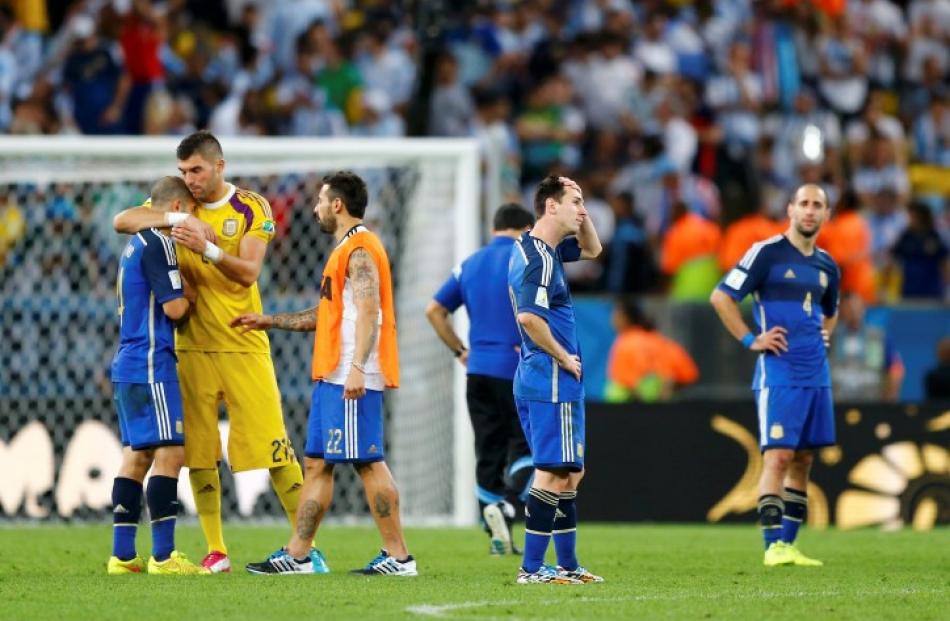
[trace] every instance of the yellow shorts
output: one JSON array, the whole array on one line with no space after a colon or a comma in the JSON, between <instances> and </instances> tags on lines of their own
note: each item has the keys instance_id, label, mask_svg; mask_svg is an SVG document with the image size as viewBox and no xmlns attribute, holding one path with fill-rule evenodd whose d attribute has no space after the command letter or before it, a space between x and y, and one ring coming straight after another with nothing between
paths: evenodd
<instances>
[{"instance_id":1,"label":"yellow shorts","mask_svg":"<svg viewBox=\"0 0 950 621\"><path fill-rule=\"evenodd\" d=\"M220 401L225 403L230 423L227 454L230 468L234 472L283 466L296 460L291 444L288 440L282 416L281 402L272 360L268 354L254 353L219 353L182 351L178 354L178 367L184 414L185 465L190 468L215 468L222 456L218 425Z\"/></svg>"}]
</instances>

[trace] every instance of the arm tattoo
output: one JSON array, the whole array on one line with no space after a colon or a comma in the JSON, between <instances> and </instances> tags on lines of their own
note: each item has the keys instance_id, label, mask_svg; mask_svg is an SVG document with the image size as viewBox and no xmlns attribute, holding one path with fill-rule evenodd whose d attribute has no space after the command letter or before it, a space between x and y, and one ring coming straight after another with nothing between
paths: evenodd
<instances>
[{"instance_id":1,"label":"arm tattoo","mask_svg":"<svg viewBox=\"0 0 950 621\"><path fill-rule=\"evenodd\" d=\"M291 313L281 313L273 315L273 327L279 329L291 331L314 331L316 327L316 315L317 305L308 309Z\"/></svg>"},{"instance_id":2,"label":"arm tattoo","mask_svg":"<svg viewBox=\"0 0 950 621\"><path fill-rule=\"evenodd\" d=\"M371 331L369 337L370 348L360 358L359 362L363 365L368 359L373 346L376 342L379 330L379 323L377 319L380 305L380 291L379 274L375 263L369 253L364 248L358 248L349 255L348 274L352 283L354 299L359 306L365 304L370 308L371 322Z\"/></svg>"},{"instance_id":3,"label":"arm tattoo","mask_svg":"<svg viewBox=\"0 0 950 621\"><path fill-rule=\"evenodd\" d=\"M379 278L375 263L367 251L358 247L350 256L348 267L348 274L352 281L354 297L355 300L373 300L378 307L379 301Z\"/></svg>"}]
</instances>

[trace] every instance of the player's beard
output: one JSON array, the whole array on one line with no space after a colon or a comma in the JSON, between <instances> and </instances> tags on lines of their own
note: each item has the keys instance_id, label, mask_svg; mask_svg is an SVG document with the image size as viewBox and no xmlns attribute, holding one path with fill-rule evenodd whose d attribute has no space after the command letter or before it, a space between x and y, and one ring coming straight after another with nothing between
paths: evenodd
<instances>
[{"instance_id":1,"label":"player's beard","mask_svg":"<svg viewBox=\"0 0 950 621\"><path fill-rule=\"evenodd\" d=\"M809 230L805 229L802 225L796 225L796 231L802 236L809 239L817 235L821 225L816 225L813 230Z\"/></svg>"},{"instance_id":2,"label":"player's beard","mask_svg":"<svg viewBox=\"0 0 950 621\"><path fill-rule=\"evenodd\" d=\"M318 222L320 229L322 232L331 234L335 233L337 224L335 216L331 213L324 219L318 215Z\"/></svg>"}]
</instances>

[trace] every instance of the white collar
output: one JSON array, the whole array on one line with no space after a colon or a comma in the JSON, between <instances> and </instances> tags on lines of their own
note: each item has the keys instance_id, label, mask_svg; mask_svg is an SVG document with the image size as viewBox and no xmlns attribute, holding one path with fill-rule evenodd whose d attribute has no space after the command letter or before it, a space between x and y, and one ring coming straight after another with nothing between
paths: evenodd
<instances>
[{"instance_id":1,"label":"white collar","mask_svg":"<svg viewBox=\"0 0 950 621\"><path fill-rule=\"evenodd\" d=\"M203 203L202 207L206 209L213 210L217 209L223 206L229 202L235 193L237 188L233 184L227 183L229 189L225 196L218 200L212 203Z\"/></svg>"}]
</instances>

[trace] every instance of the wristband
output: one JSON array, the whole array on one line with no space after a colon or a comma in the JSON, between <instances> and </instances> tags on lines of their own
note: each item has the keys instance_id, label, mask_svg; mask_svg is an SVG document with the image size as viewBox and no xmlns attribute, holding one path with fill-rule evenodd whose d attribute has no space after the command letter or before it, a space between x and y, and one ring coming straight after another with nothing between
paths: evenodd
<instances>
[{"instance_id":1,"label":"wristband","mask_svg":"<svg viewBox=\"0 0 950 621\"><path fill-rule=\"evenodd\" d=\"M458 349L454 351L454 357L457 358L461 357L463 353L467 351L467 348L463 345Z\"/></svg>"},{"instance_id":2,"label":"wristband","mask_svg":"<svg viewBox=\"0 0 950 621\"><path fill-rule=\"evenodd\" d=\"M183 222L190 216L186 213L176 212L165 212L164 217L166 225L170 226L174 226Z\"/></svg>"},{"instance_id":3,"label":"wristband","mask_svg":"<svg viewBox=\"0 0 950 621\"><path fill-rule=\"evenodd\" d=\"M752 332L748 332L745 336L742 337L741 342L746 349L750 349L756 338Z\"/></svg>"},{"instance_id":4,"label":"wristband","mask_svg":"<svg viewBox=\"0 0 950 621\"><path fill-rule=\"evenodd\" d=\"M224 251L219 247L210 241L206 241L205 249L203 253L203 256L213 263L217 264L224 258Z\"/></svg>"},{"instance_id":5,"label":"wristband","mask_svg":"<svg viewBox=\"0 0 950 621\"><path fill-rule=\"evenodd\" d=\"M355 361L354 360L351 364L353 368L354 368L359 371L365 375L366 374L365 367L359 363Z\"/></svg>"}]
</instances>

